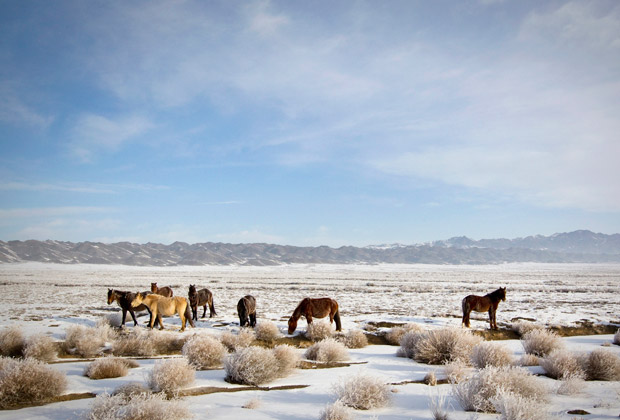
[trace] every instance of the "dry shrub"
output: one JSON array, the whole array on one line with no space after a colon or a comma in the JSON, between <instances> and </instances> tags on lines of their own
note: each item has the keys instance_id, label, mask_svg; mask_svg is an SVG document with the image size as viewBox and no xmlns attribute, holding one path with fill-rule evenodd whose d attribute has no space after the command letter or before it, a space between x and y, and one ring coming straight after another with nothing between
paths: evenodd
<instances>
[{"instance_id":1,"label":"dry shrub","mask_svg":"<svg viewBox=\"0 0 620 420\"><path fill-rule=\"evenodd\" d=\"M270 343L274 342L278 338L282 335L281 334L276 324L270 321L262 320L254 328L256 339Z\"/></svg>"},{"instance_id":2,"label":"dry shrub","mask_svg":"<svg viewBox=\"0 0 620 420\"><path fill-rule=\"evenodd\" d=\"M614 381L620 381L620 357L609 351L604 349L597 349L581 359L581 363L586 373L587 380Z\"/></svg>"},{"instance_id":3,"label":"dry shrub","mask_svg":"<svg viewBox=\"0 0 620 420\"><path fill-rule=\"evenodd\" d=\"M315 342L323 340L332 336L333 333L331 323L324 321L314 321L308 325L306 336L310 340Z\"/></svg>"},{"instance_id":4,"label":"dry shrub","mask_svg":"<svg viewBox=\"0 0 620 420\"><path fill-rule=\"evenodd\" d=\"M444 365L444 373L450 383L455 384L461 382L466 379L469 375L470 370L463 360L455 360L457 361L450 362Z\"/></svg>"},{"instance_id":5,"label":"dry shrub","mask_svg":"<svg viewBox=\"0 0 620 420\"><path fill-rule=\"evenodd\" d=\"M112 342L116 339L116 335L113 330L108 324L99 322L96 327L88 327L81 325L74 325L69 327L66 332L65 340L63 347L67 353L89 358L102 354L103 348L107 342Z\"/></svg>"},{"instance_id":6,"label":"dry shrub","mask_svg":"<svg viewBox=\"0 0 620 420\"><path fill-rule=\"evenodd\" d=\"M479 371L471 377L453 386L453 394L462 407L467 411L494 412L493 400L500 389L530 400L543 402L546 401L547 391L543 385L531 374L525 369L518 367L496 367L490 366Z\"/></svg>"},{"instance_id":7,"label":"dry shrub","mask_svg":"<svg viewBox=\"0 0 620 420\"><path fill-rule=\"evenodd\" d=\"M424 383L430 386L436 386L437 384L437 378L435 372L436 371L429 371L425 376L423 380Z\"/></svg>"},{"instance_id":8,"label":"dry shrub","mask_svg":"<svg viewBox=\"0 0 620 420\"><path fill-rule=\"evenodd\" d=\"M156 354L161 355L166 354L175 354L181 352L187 338L186 336L178 334L178 332L166 331L151 330L151 336L154 341L155 350Z\"/></svg>"},{"instance_id":9,"label":"dry shrub","mask_svg":"<svg viewBox=\"0 0 620 420\"><path fill-rule=\"evenodd\" d=\"M239 349L247 347L251 345L255 338L255 334L253 330L245 328L243 328L236 335L230 332L225 332L220 336L220 340L225 347L230 351L235 351Z\"/></svg>"},{"instance_id":10,"label":"dry shrub","mask_svg":"<svg viewBox=\"0 0 620 420\"><path fill-rule=\"evenodd\" d=\"M446 398L445 394L440 394L434 395L429 393L430 399L429 403L429 407L433 420L449 420L449 415L448 415Z\"/></svg>"},{"instance_id":11,"label":"dry shrub","mask_svg":"<svg viewBox=\"0 0 620 420\"><path fill-rule=\"evenodd\" d=\"M103 357L105 358L98 359L90 363L84 370L84 375L94 380L101 379L121 377L127 375L129 368L133 368L138 366L137 362L133 360L125 359L114 357Z\"/></svg>"},{"instance_id":12,"label":"dry shrub","mask_svg":"<svg viewBox=\"0 0 620 420\"><path fill-rule=\"evenodd\" d=\"M26 341L19 326L14 325L2 329L0 332L0 356L7 357L22 357Z\"/></svg>"},{"instance_id":13,"label":"dry shrub","mask_svg":"<svg viewBox=\"0 0 620 420\"><path fill-rule=\"evenodd\" d=\"M261 400L257 398L253 398L245 403L246 404L242 405L242 408L247 409L258 409L262 405Z\"/></svg>"},{"instance_id":14,"label":"dry shrub","mask_svg":"<svg viewBox=\"0 0 620 420\"><path fill-rule=\"evenodd\" d=\"M226 374L225 380L229 382L253 385L257 385L271 381L277 378L279 369L277 360L273 351L255 346L251 346L242 348L227 356L224 362L224 366Z\"/></svg>"},{"instance_id":15,"label":"dry shrub","mask_svg":"<svg viewBox=\"0 0 620 420\"><path fill-rule=\"evenodd\" d=\"M496 396L492 398L492 403L495 409L500 415L500 420L548 420L550 417L544 404L540 401L535 400L502 389L497 392Z\"/></svg>"},{"instance_id":16,"label":"dry shrub","mask_svg":"<svg viewBox=\"0 0 620 420\"><path fill-rule=\"evenodd\" d=\"M56 342L49 336L42 334L36 334L27 338L23 353L25 358L31 358L45 362L50 362L56 360L58 349Z\"/></svg>"},{"instance_id":17,"label":"dry shrub","mask_svg":"<svg viewBox=\"0 0 620 420\"><path fill-rule=\"evenodd\" d=\"M473 335L470 331L458 328L441 328L443 329L430 330L420 333L408 333L402 338L401 345L405 354L419 362L430 364L442 364L457 360L469 361L472 350L474 346L481 342L481 338Z\"/></svg>"},{"instance_id":18,"label":"dry shrub","mask_svg":"<svg viewBox=\"0 0 620 420\"><path fill-rule=\"evenodd\" d=\"M162 391L168 395L176 395L180 389L188 386L194 383L195 379L195 371L185 358L180 358L176 359L172 359L157 361L154 366L148 378L148 386L155 391Z\"/></svg>"},{"instance_id":19,"label":"dry shrub","mask_svg":"<svg viewBox=\"0 0 620 420\"><path fill-rule=\"evenodd\" d=\"M543 329L543 327L530 321L519 320L514 322L511 327L513 331L517 333L518 335L522 337L529 332L533 330L538 330Z\"/></svg>"},{"instance_id":20,"label":"dry shrub","mask_svg":"<svg viewBox=\"0 0 620 420\"><path fill-rule=\"evenodd\" d=\"M319 416L319 420L353 420L353 414L350 408L345 405L339 400L338 400L332 404L327 406L320 412Z\"/></svg>"},{"instance_id":21,"label":"dry shrub","mask_svg":"<svg viewBox=\"0 0 620 420\"><path fill-rule=\"evenodd\" d=\"M530 366L538 366L540 362L540 361L539 357L532 354L530 354L524 353L519 360L518 365L523 367Z\"/></svg>"},{"instance_id":22,"label":"dry shrub","mask_svg":"<svg viewBox=\"0 0 620 420\"><path fill-rule=\"evenodd\" d=\"M554 351L563 348L563 343L560 337L553 332L542 329L533 329L525 334L521 339L521 343L526 353L540 357L544 357Z\"/></svg>"},{"instance_id":23,"label":"dry shrub","mask_svg":"<svg viewBox=\"0 0 620 420\"><path fill-rule=\"evenodd\" d=\"M345 381L341 381L334 386L334 390L339 400L345 405L357 409L366 410L385 406L390 402L391 396L391 387L384 383L382 379L364 374L359 373Z\"/></svg>"},{"instance_id":24,"label":"dry shrub","mask_svg":"<svg viewBox=\"0 0 620 420\"><path fill-rule=\"evenodd\" d=\"M300 355L293 346L285 345L277 345L272 351L275 357L277 362L278 370L277 376L282 377L286 376L292 372L292 370L296 368L301 359Z\"/></svg>"},{"instance_id":25,"label":"dry shrub","mask_svg":"<svg viewBox=\"0 0 620 420\"><path fill-rule=\"evenodd\" d=\"M338 335L336 338L337 340L342 342L347 348L354 349L363 348L368 345L368 340L364 332L358 329L353 329L342 335Z\"/></svg>"},{"instance_id":26,"label":"dry shrub","mask_svg":"<svg viewBox=\"0 0 620 420\"><path fill-rule=\"evenodd\" d=\"M540 360L540 365L548 376L555 379L562 379L570 377L585 377L585 374L576 356L572 353L562 349L555 350Z\"/></svg>"},{"instance_id":27,"label":"dry shrub","mask_svg":"<svg viewBox=\"0 0 620 420\"><path fill-rule=\"evenodd\" d=\"M566 376L561 379L560 384L556 390L557 394L562 395L575 395L579 393L583 390L584 386L584 375L578 375L576 376Z\"/></svg>"},{"instance_id":28,"label":"dry shrub","mask_svg":"<svg viewBox=\"0 0 620 420\"><path fill-rule=\"evenodd\" d=\"M199 370L207 369L221 366L222 360L227 353L227 350L221 342L215 338L207 335L194 335L186 341L182 349L182 353L195 368Z\"/></svg>"},{"instance_id":29,"label":"dry shrub","mask_svg":"<svg viewBox=\"0 0 620 420\"><path fill-rule=\"evenodd\" d=\"M134 329L129 334L122 334L114 341L113 348L113 354L117 356L146 357L156 355L155 337L157 332L152 330Z\"/></svg>"},{"instance_id":30,"label":"dry shrub","mask_svg":"<svg viewBox=\"0 0 620 420\"><path fill-rule=\"evenodd\" d=\"M25 403L38 403L48 401L60 395L65 391L67 384L66 375L50 367L46 364L40 361L28 358L21 360L1 358L0 367L0 409L5 409Z\"/></svg>"},{"instance_id":31,"label":"dry shrub","mask_svg":"<svg viewBox=\"0 0 620 420\"><path fill-rule=\"evenodd\" d=\"M191 419L193 416L185 403L177 399L168 400L165 395L144 393L127 395L123 394L109 395L105 393L96 397L86 418L89 420L180 420Z\"/></svg>"},{"instance_id":32,"label":"dry shrub","mask_svg":"<svg viewBox=\"0 0 620 420\"><path fill-rule=\"evenodd\" d=\"M349 355L345 346L332 338L327 338L314 344L305 351L304 356L307 359L322 362L335 362L349 359Z\"/></svg>"},{"instance_id":33,"label":"dry shrub","mask_svg":"<svg viewBox=\"0 0 620 420\"><path fill-rule=\"evenodd\" d=\"M618 329L614 335L613 340L613 344L620 345L620 329Z\"/></svg>"},{"instance_id":34,"label":"dry shrub","mask_svg":"<svg viewBox=\"0 0 620 420\"><path fill-rule=\"evenodd\" d=\"M150 394L151 390L145 387L142 383L136 382L131 382L122 385L116 389L114 391L112 395L122 395L127 398L137 395L144 394Z\"/></svg>"},{"instance_id":35,"label":"dry shrub","mask_svg":"<svg viewBox=\"0 0 620 420\"><path fill-rule=\"evenodd\" d=\"M385 335L385 338L388 343L394 345L400 345L402 337L407 333L412 332L420 332L425 331L419 324L410 323L403 326L399 326L391 328Z\"/></svg>"},{"instance_id":36,"label":"dry shrub","mask_svg":"<svg viewBox=\"0 0 620 420\"><path fill-rule=\"evenodd\" d=\"M506 347L490 342L481 342L473 348L471 356L471 363L477 368L481 369L490 366L508 366L512 364L512 354Z\"/></svg>"}]
</instances>

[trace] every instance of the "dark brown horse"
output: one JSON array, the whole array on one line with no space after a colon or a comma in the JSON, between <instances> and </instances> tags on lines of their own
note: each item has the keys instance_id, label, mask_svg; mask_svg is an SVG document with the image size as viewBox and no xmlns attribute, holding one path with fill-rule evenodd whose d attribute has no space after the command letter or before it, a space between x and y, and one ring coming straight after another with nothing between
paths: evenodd
<instances>
[{"instance_id":1,"label":"dark brown horse","mask_svg":"<svg viewBox=\"0 0 620 420\"><path fill-rule=\"evenodd\" d=\"M108 299L107 301L108 305L116 301L122 310L122 321L121 325L124 326L125 325L126 317L127 312L129 312L134 322L134 326L138 326L138 323L134 312L139 312L144 310L148 311L150 316L152 316L150 309L146 305L141 305L137 307L132 307L131 303L135 297L135 293L127 291L121 291L113 289L108 289ZM159 324L158 320L155 321Z\"/></svg>"},{"instance_id":2,"label":"dark brown horse","mask_svg":"<svg viewBox=\"0 0 620 420\"><path fill-rule=\"evenodd\" d=\"M171 297L173 296L173 292L171 288L167 286L159 288L156 283L151 283L151 292L165 297Z\"/></svg>"},{"instance_id":3,"label":"dark brown horse","mask_svg":"<svg viewBox=\"0 0 620 420\"><path fill-rule=\"evenodd\" d=\"M198 306L203 306L204 309L202 318L205 318L207 305L209 305L210 314L210 318L217 315L217 314L214 308L213 297L212 292L205 288L198 290L197 291L195 285L190 285L188 294L190 305L193 315L193 320L197 320L197 311Z\"/></svg>"},{"instance_id":4,"label":"dark brown horse","mask_svg":"<svg viewBox=\"0 0 620 420\"><path fill-rule=\"evenodd\" d=\"M318 318L322 318L329 316L331 324L334 320L336 323L336 330L341 332L341 323L338 304L336 300L329 298L317 298L313 299L309 298L304 298L295 309L288 322L288 333L291 334L296 330L298 320L301 316L305 316L308 324L312 324L313 317Z\"/></svg>"},{"instance_id":5,"label":"dark brown horse","mask_svg":"<svg viewBox=\"0 0 620 420\"><path fill-rule=\"evenodd\" d=\"M478 312L489 312L489 321L491 329L497 329L496 318L496 312L500 301L506 301L506 288L500 288L484 296L469 295L462 300L462 309L463 313L462 324L470 328L470 313L472 310Z\"/></svg>"},{"instance_id":6,"label":"dark brown horse","mask_svg":"<svg viewBox=\"0 0 620 420\"><path fill-rule=\"evenodd\" d=\"M253 328L256 324L256 301L254 297L250 295L246 295L238 301L237 308L239 318L240 322L240 327L245 327L243 326L248 325Z\"/></svg>"}]
</instances>

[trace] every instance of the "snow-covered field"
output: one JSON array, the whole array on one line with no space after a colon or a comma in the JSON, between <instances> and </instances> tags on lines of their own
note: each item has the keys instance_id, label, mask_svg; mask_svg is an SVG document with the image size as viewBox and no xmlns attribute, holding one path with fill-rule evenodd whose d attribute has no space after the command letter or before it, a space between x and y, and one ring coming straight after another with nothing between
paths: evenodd
<instances>
[{"instance_id":1,"label":"snow-covered field","mask_svg":"<svg viewBox=\"0 0 620 420\"><path fill-rule=\"evenodd\" d=\"M121 310L115 305L106 305L107 288L135 291L148 290L151 282L172 287L176 295L186 296L190 283L213 291L217 318L198 320L197 329L218 333L238 330L236 304L240 297L250 293L256 297L258 318L274 321L285 334L286 321L302 297L331 296L339 302L344 329L362 328L370 321L415 322L429 327L460 326L460 302L467 294L485 294L501 286L507 287L507 301L500 304L497 319L500 328L509 326L514 319L523 318L534 320L541 325L572 326L581 321L620 324L620 265L546 264L511 264L488 266L377 265L363 266L301 265L270 267L141 267L26 263L0 265L0 294L4 308L0 313L0 328L18 324L26 335L42 332L62 341L67 327L74 324L94 326L99 319ZM317 419L320 410L335 399L331 384L360 370L384 379L386 383L420 380L432 369L441 375L442 367L424 365L395 355L397 346L372 345L362 349L350 350L351 360L366 363L331 369L301 370L266 385L311 385L301 389L274 391L251 391L203 395L184 399L197 418L234 419L245 416L255 419ZM391 405L385 408L355 412L357 419L429 419L430 395L444 394L451 405L450 419L496 419L499 415L466 413L452 397L450 385L429 386L410 383L396 386ZM569 397L554 394L555 380L539 377L548 385L551 397L549 408L558 418L573 419L566 410L582 408L594 414L582 418L616 418L620 412L620 382L587 382L581 393ZM143 381L154 360L141 360L139 367L123 378L93 381L81 375L88 362L80 361L53 365L68 374L70 393L112 391L124 382ZM93 400L88 399L17 410L0 411L0 418L62 419L83 417ZM605 345L608 350L620 354L620 346L611 345L612 335L563 338L570 350L590 351ZM224 370L198 371L195 387L208 386L232 387L224 379ZM518 339L501 342L513 351L516 359L524 353ZM472 316L472 328L488 328L485 313ZM168 329L178 329L180 319L174 317L163 320ZM262 403L252 411L241 407L256 397ZM304 331L307 325L302 319L298 331ZM148 318L140 316L141 329ZM535 366L532 371L540 374L541 368ZM196 330L189 329L182 334L193 334Z\"/></svg>"}]
</instances>

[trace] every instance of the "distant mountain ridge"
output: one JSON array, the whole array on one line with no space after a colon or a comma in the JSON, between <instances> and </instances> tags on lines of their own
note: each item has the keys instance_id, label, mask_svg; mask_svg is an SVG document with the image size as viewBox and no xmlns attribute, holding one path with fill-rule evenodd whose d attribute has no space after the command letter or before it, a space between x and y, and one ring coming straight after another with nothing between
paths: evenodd
<instances>
[{"instance_id":1,"label":"distant mountain ridge","mask_svg":"<svg viewBox=\"0 0 620 420\"><path fill-rule=\"evenodd\" d=\"M247 244L203 243L189 244L179 241L168 245L153 243L140 244L125 242L109 244L90 242L76 243L50 240L44 241L33 240L0 242L0 263L9 263L31 261L70 264L84 263L95 264L115 264L145 266L208 265L247 265L260 266L300 263L346 264L366 264L389 263L411 264L415 263L438 264L495 264L509 262L565 263L574 262L589 263L620 262L620 234L609 235L582 230L568 233L560 233L549 236L531 236L513 239L487 239L475 240L465 237L456 237L424 244L408 245L397 244L362 247L346 246L335 248L325 246L313 247L302 247L259 243Z\"/></svg>"}]
</instances>

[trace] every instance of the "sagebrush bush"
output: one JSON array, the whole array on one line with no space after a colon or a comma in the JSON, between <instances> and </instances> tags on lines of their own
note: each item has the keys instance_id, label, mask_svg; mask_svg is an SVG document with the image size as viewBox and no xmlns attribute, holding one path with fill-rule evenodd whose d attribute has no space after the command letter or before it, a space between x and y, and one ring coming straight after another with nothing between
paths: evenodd
<instances>
[{"instance_id":1,"label":"sagebrush bush","mask_svg":"<svg viewBox=\"0 0 620 420\"><path fill-rule=\"evenodd\" d=\"M69 354L73 354L89 358L102 354L103 348L107 342L112 342L116 339L116 335L112 328L107 323L98 323L97 327L89 327L81 325L74 325L67 328L65 338L63 345L65 351Z\"/></svg>"},{"instance_id":2,"label":"sagebrush bush","mask_svg":"<svg viewBox=\"0 0 620 420\"><path fill-rule=\"evenodd\" d=\"M444 373L451 384L459 383L466 379L469 375L470 370L464 361L458 360L449 362L444 365Z\"/></svg>"},{"instance_id":3,"label":"sagebrush bush","mask_svg":"<svg viewBox=\"0 0 620 420\"><path fill-rule=\"evenodd\" d=\"M469 362L473 347L483 340L479 337L475 336L468 330L457 328L441 328L443 329L430 330L419 333L406 333L401 342L401 347L405 354L419 362L430 364L443 364L457 360L461 360Z\"/></svg>"},{"instance_id":4,"label":"sagebrush bush","mask_svg":"<svg viewBox=\"0 0 620 420\"><path fill-rule=\"evenodd\" d=\"M217 339L207 335L201 334L190 337L185 343L182 349L182 353L195 368L200 370L218 367L222 365L223 359L227 352L227 350L221 342Z\"/></svg>"},{"instance_id":5,"label":"sagebrush bush","mask_svg":"<svg viewBox=\"0 0 620 420\"><path fill-rule=\"evenodd\" d=\"M570 377L585 377L585 373L580 364L576 355L563 349L559 349L553 351L549 354L540 360L539 364L544 370L547 375L548 376L555 379L562 379Z\"/></svg>"},{"instance_id":6,"label":"sagebrush bush","mask_svg":"<svg viewBox=\"0 0 620 420\"><path fill-rule=\"evenodd\" d=\"M495 409L500 415L500 420L548 420L550 417L545 405L540 401L525 397L502 389L492 398L492 402Z\"/></svg>"},{"instance_id":7,"label":"sagebrush bush","mask_svg":"<svg viewBox=\"0 0 620 420\"><path fill-rule=\"evenodd\" d=\"M333 362L347 360L350 358L346 347L341 343L331 338L327 338L314 344L305 351L304 356L307 359L322 362Z\"/></svg>"},{"instance_id":8,"label":"sagebrush bush","mask_svg":"<svg viewBox=\"0 0 620 420\"><path fill-rule=\"evenodd\" d=\"M148 386L155 391L162 391L168 395L177 395L179 390L194 383L195 379L195 371L185 358L180 358L176 359L172 359L157 361L153 367L148 378Z\"/></svg>"},{"instance_id":9,"label":"sagebrush bush","mask_svg":"<svg viewBox=\"0 0 620 420\"><path fill-rule=\"evenodd\" d=\"M0 365L0 409L5 409L25 403L38 403L48 401L60 395L65 391L67 384L67 380L65 374L50 367L46 364L40 361L34 359L28 358L22 360L1 358Z\"/></svg>"},{"instance_id":10,"label":"sagebrush bush","mask_svg":"<svg viewBox=\"0 0 620 420\"><path fill-rule=\"evenodd\" d=\"M425 331L419 324L410 323L403 326L392 327L389 331L387 331L384 337L389 344L396 345L400 345L402 337L407 333L412 332L420 332Z\"/></svg>"},{"instance_id":11,"label":"sagebrush bush","mask_svg":"<svg viewBox=\"0 0 620 420\"><path fill-rule=\"evenodd\" d=\"M58 350L56 342L49 336L42 334L36 334L27 338L23 352L24 357L36 359L45 362L49 362L53 361L57 358Z\"/></svg>"},{"instance_id":12,"label":"sagebrush bush","mask_svg":"<svg viewBox=\"0 0 620 420\"><path fill-rule=\"evenodd\" d=\"M320 412L319 416L319 420L353 420L354 416L350 408L345 405L339 400L327 406Z\"/></svg>"},{"instance_id":13,"label":"sagebrush bush","mask_svg":"<svg viewBox=\"0 0 620 420\"><path fill-rule=\"evenodd\" d=\"M309 324L306 333L306 337L312 341L316 342L331 337L333 333L332 327L330 323L323 320L319 321L315 321Z\"/></svg>"},{"instance_id":14,"label":"sagebrush bush","mask_svg":"<svg viewBox=\"0 0 620 420\"><path fill-rule=\"evenodd\" d=\"M0 330L0 356L9 357L22 357L25 345L25 339L21 329L17 326L13 325Z\"/></svg>"},{"instance_id":15,"label":"sagebrush bush","mask_svg":"<svg viewBox=\"0 0 620 420\"><path fill-rule=\"evenodd\" d=\"M577 376L565 376L560 380L560 384L556 390L557 394L562 395L575 395L581 392L584 388L584 376L579 375Z\"/></svg>"},{"instance_id":16,"label":"sagebrush bush","mask_svg":"<svg viewBox=\"0 0 620 420\"><path fill-rule=\"evenodd\" d=\"M541 382L527 370L519 367L496 367L490 366L479 371L475 374L467 379L453 386L453 394L464 410L468 411L495 412L493 401L500 389L534 401L545 402L547 397L547 391Z\"/></svg>"},{"instance_id":17,"label":"sagebrush bush","mask_svg":"<svg viewBox=\"0 0 620 420\"><path fill-rule=\"evenodd\" d=\"M91 410L87 416L87 420L182 420L194 418L186 403L176 399L168 400L165 395L159 394L149 394L145 393L128 395L122 394L111 395L104 393L97 396L91 406Z\"/></svg>"},{"instance_id":18,"label":"sagebrush bush","mask_svg":"<svg viewBox=\"0 0 620 420\"><path fill-rule=\"evenodd\" d=\"M265 320L261 320L254 328L255 334L256 339L269 343L272 343L282 335L279 330L276 324L273 322Z\"/></svg>"},{"instance_id":19,"label":"sagebrush bush","mask_svg":"<svg viewBox=\"0 0 620 420\"><path fill-rule=\"evenodd\" d=\"M123 395L126 399L136 395L143 394L150 394L151 390L145 387L142 383L138 382L130 382L122 385L115 389L112 395Z\"/></svg>"},{"instance_id":20,"label":"sagebrush bush","mask_svg":"<svg viewBox=\"0 0 620 420\"><path fill-rule=\"evenodd\" d=\"M253 330L247 328L243 328L239 330L238 334L234 334L228 331L224 332L220 337L220 340L225 347L230 351L234 351L251 345L255 338L255 334Z\"/></svg>"},{"instance_id":21,"label":"sagebrush bush","mask_svg":"<svg viewBox=\"0 0 620 420\"><path fill-rule=\"evenodd\" d=\"M138 363L134 360L115 357L102 357L104 358L97 359L90 363L84 370L84 375L94 380L101 379L121 377L127 375L129 368L133 368L138 367Z\"/></svg>"},{"instance_id":22,"label":"sagebrush bush","mask_svg":"<svg viewBox=\"0 0 620 420\"><path fill-rule=\"evenodd\" d=\"M337 340L342 342L347 348L354 349L363 348L368 345L368 340L364 332L358 329L353 329L343 334L336 336Z\"/></svg>"},{"instance_id":23,"label":"sagebrush bush","mask_svg":"<svg viewBox=\"0 0 620 420\"><path fill-rule=\"evenodd\" d=\"M430 386L436 386L437 384L437 378L434 370L429 372L428 371L423 380L424 383Z\"/></svg>"},{"instance_id":24,"label":"sagebrush bush","mask_svg":"<svg viewBox=\"0 0 620 420\"><path fill-rule=\"evenodd\" d=\"M366 410L385 406L391 401L391 387L385 383L382 379L361 373L359 373L351 377L334 385L334 390L339 400L345 405L357 409Z\"/></svg>"},{"instance_id":25,"label":"sagebrush bush","mask_svg":"<svg viewBox=\"0 0 620 420\"><path fill-rule=\"evenodd\" d=\"M471 354L471 362L474 367L481 369L490 366L494 366L498 367L503 366L508 366L512 365L512 353L505 347L495 343L487 342L481 342L474 347Z\"/></svg>"},{"instance_id":26,"label":"sagebrush bush","mask_svg":"<svg viewBox=\"0 0 620 420\"><path fill-rule=\"evenodd\" d=\"M530 366L538 366L540 362L540 361L539 357L532 354L524 353L521 357L518 362L518 365L523 367Z\"/></svg>"},{"instance_id":27,"label":"sagebrush bush","mask_svg":"<svg viewBox=\"0 0 620 420\"><path fill-rule=\"evenodd\" d=\"M296 368L299 363L301 359L301 356L294 347L287 345L279 345L274 347L272 351L276 359L278 371L277 374L278 377L284 377L291 373L292 370Z\"/></svg>"},{"instance_id":28,"label":"sagebrush bush","mask_svg":"<svg viewBox=\"0 0 620 420\"><path fill-rule=\"evenodd\" d=\"M530 321L519 320L511 324L512 330L522 337L527 333L533 330L538 330L543 329L543 327Z\"/></svg>"},{"instance_id":29,"label":"sagebrush bush","mask_svg":"<svg viewBox=\"0 0 620 420\"><path fill-rule=\"evenodd\" d=\"M273 351L255 346L241 348L226 357L224 362L224 366L226 374L225 380L229 382L253 385L258 385L272 381L278 377L279 369L278 362Z\"/></svg>"},{"instance_id":30,"label":"sagebrush bush","mask_svg":"<svg viewBox=\"0 0 620 420\"><path fill-rule=\"evenodd\" d=\"M128 333L120 334L113 343L113 354L117 356L146 357L155 355L156 353L155 337L156 331L151 330L137 329L135 328Z\"/></svg>"},{"instance_id":31,"label":"sagebrush bush","mask_svg":"<svg viewBox=\"0 0 620 420\"><path fill-rule=\"evenodd\" d=\"M586 373L587 380L614 381L620 381L620 357L610 351L603 349L598 349L581 358L581 363Z\"/></svg>"},{"instance_id":32,"label":"sagebrush bush","mask_svg":"<svg viewBox=\"0 0 620 420\"><path fill-rule=\"evenodd\" d=\"M563 348L563 343L560 337L553 332L542 329L534 329L526 333L525 333L521 340L521 343L526 353L540 357L544 357L553 351Z\"/></svg>"}]
</instances>

